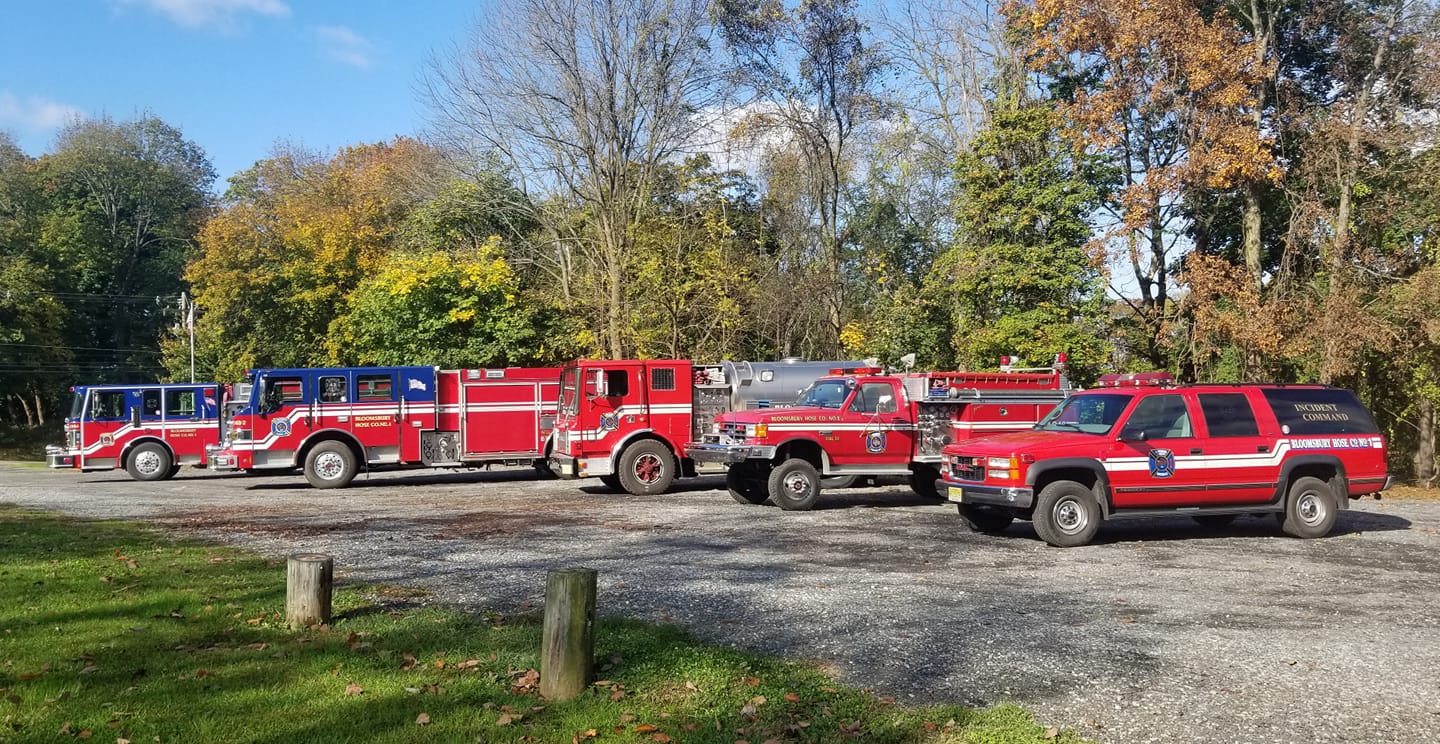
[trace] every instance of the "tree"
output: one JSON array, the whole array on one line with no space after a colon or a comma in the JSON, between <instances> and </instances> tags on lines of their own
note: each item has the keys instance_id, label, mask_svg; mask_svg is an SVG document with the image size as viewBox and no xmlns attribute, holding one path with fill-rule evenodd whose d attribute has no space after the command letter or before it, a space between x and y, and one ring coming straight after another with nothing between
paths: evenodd
<instances>
[{"instance_id":1,"label":"tree","mask_svg":"<svg viewBox=\"0 0 1440 744\"><path fill-rule=\"evenodd\" d=\"M614 357L626 356L626 267L634 252L634 229L649 204L651 191L668 162L700 144L702 123L697 115L711 102L712 82L706 37L706 4L700 0L504 0L476 25L468 43L433 65L428 91L439 129L449 142L480 159L497 156L521 178L521 187L539 205L552 204L543 194L561 195L560 206L582 208L585 220L572 224L568 208L541 219L559 237L573 224L581 225L576 243L593 267L604 349ZM562 291L569 297L573 275L562 252Z\"/></svg>"},{"instance_id":2,"label":"tree","mask_svg":"<svg viewBox=\"0 0 1440 744\"><path fill-rule=\"evenodd\" d=\"M784 9L779 0L719 0L715 6L716 21L735 58L733 77L747 97L739 133L753 143L798 156L804 188L796 193L805 199L804 209L814 227L805 234L801 255L817 264L828 333L822 352L838 352L846 307L845 270L853 237L847 229L852 212L847 193L856 169L855 139L862 127L882 117L885 108L877 92L886 61L877 48L865 42L866 28L856 14L854 0L803 0L791 10Z\"/></svg>"},{"instance_id":3,"label":"tree","mask_svg":"<svg viewBox=\"0 0 1440 744\"><path fill-rule=\"evenodd\" d=\"M992 367L1001 355L1015 355L1029 363L1046 363L1058 352L1066 352L1082 378L1095 374L1108 360L1110 350L1098 331L1104 327L1103 259L1087 248L1092 229L1088 220L1099 203L1107 172L1093 159L1077 153L1060 136L1057 110L1043 103L1015 109L997 109L969 152L959 158L956 168L961 190L958 202L959 236L956 245L937 262L928 287L953 312L953 341L957 363L970 369Z\"/></svg>"}]
</instances>

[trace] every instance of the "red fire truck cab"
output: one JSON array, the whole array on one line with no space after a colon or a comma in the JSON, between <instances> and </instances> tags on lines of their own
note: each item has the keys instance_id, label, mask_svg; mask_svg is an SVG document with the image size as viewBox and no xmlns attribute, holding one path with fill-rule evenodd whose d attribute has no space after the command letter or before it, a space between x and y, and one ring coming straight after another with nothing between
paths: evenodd
<instances>
[{"instance_id":1,"label":"red fire truck cab","mask_svg":"<svg viewBox=\"0 0 1440 744\"><path fill-rule=\"evenodd\" d=\"M608 487L638 495L666 492L676 477L696 475L695 463L685 456L685 444L699 437L718 413L789 405L811 381L835 368L854 369L864 366L862 362L810 361L787 359L776 362L724 362L702 365L686 360L581 360L566 366L562 374L560 405L550 463L551 469L562 478L599 477Z\"/></svg>"},{"instance_id":2,"label":"red fire truck cab","mask_svg":"<svg viewBox=\"0 0 1440 744\"><path fill-rule=\"evenodd\" d=\"M786 510L809 510L818 502L822 476L909 476L915 493L938 500L935 485L943 447L956 441L1029 428L1069 394L1069 383L1063 375L1063 354L1054 368L1022 370L1010 368L1007 358L998 373L944 372L885 374L879 368L839 371L815 381L788 410L750 411L717 416L712 430L686 448L696 463L728 463L727 485L732 496L742 504L772 503Z\"/></svg>"},{"instance_id":3,"label":"red fire truck cab","mask_svg":"<svg viewBox=\"0 0 1440 744\"><path fill-rule=\"evenodd\" d=\"M443 371L430 366L387 367L264 369L250 373L251 396L231 417L224 443L210 451L214 470L254 470L303 468L306 479L317 488L344 487L361 469L380 467L420 467L455 468L494 464L542 466L553 423L559 378L559 368L504 368Z\"/></svg>"},{"instance_id":4,"label":"red fire truck cab","mask_svg":"<svg viewBox=\"0 0 1440 744\"><path fill-rule=\"evenodd\" d=\"M220 438L223 387L215 383L74 386L70 415L64 421L66 444L46 446L47 464L52 468L75 468L86 472L124 468L136 480L151 481L172 478L183 465L206 466L206 447L215 445Z\"/></svg>"}]
</instances>

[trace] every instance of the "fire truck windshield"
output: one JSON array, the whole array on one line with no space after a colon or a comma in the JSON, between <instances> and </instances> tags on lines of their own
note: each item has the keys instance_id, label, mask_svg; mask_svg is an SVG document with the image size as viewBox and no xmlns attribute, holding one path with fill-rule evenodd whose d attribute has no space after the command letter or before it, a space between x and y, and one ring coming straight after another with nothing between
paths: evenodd
<instances>
[{"instance_id":1,"label":"fire truck windshield","mask_svg":"<svg viewBox=\"0 0 1440 744\"><path fill-rule=\"evenodd\" d=\"M561 380L560 403L560 409L562 413L573 415L578 413L578 383L581 370L577 367L570 367L563 371Z\"/></svg>"},{"instance_id":2,"label":"fire truck windshield","mask_svg":"<svg viewBox=\"0 0 1440 744\"><path fill-rule=\"evenodd\" d=\"M77 420L81 417L83 411L85 396L86 394L84 390L75 392L72 396L72 404L69 416L70 419Z\"/></svg>"},{"instance_id":3,"label":"fire truck windshield","mask_svg":"<svg viewBox=\"0 0 1440 744\"><path fill-rule=\"evenodd\" d=\"M813 383L803 391L795 402L795 406L803 406L833 409L838 409L843 406L852 386L847 380L839 379L822 379Z\"/></svg>"},{"instance_id":4,"label":"fire truck windshield","mask_svg":"<svg viewBox=\"0 0 1440 744\"><path fill-rule=\"evenodd\" d=\"M1131 399L1129 394L1088 394L1069 397L1036 425L1036 430L1077 432L1101 435L1107 434L1115 424Z\"/></svg>"}]
</instances>

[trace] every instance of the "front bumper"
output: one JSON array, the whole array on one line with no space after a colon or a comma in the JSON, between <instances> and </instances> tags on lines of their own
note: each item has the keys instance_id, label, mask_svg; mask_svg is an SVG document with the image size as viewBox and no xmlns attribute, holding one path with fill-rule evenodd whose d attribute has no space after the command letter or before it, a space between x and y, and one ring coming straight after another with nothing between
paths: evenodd
<instances>
[{"instance_id":1,"label":"front bumper","mask_svg":"<svg viewBox=\"0 0 1440 744\"><path fill-rule=\"evenodd\" d=\"M735 464L751 460L772 460L775 456L776 446L725 444L698 442L691 442L686 445L685 449L687 456L699 464Z\"/></svg>"},{"instance_id":2,"label":"front bumper","mask_svg":"<svg viewBox=\"0 0 1440 744\"><path fill-rule=\"evenodd\" d=\"M57 445L47 445L45 450L47 466L55 469L71 468L75 467L75 459L79 453Z\"/></svg>"},{"instance_id":3,"label":"front bumper","mask_svg":"<svg viewBox=\"0 0 1440 744\"><path fill-rule=\"evenodd\" d=\"M234 472L239 470L238 456L229 450L211 445L206 447L206 467L212 471L221 472Z\"/></svg>"},{"instance_id":4,"label":"front bumper","mask_svg":"<svg viewBox=\"0 0 1440 744\"><path fill-rule=\"evenodd\" d=\"M1033 505L1034 497L1033 489L1026 487L1005 487L967 482L960 482L941 479L936 481L936 489L946 497L948 501L956 503L1027 509Z\"/></svg>"},{"instance_id":5,"label":"front bumper","mask_svg":"<svg viewBox=\"0 0 1440 744\"><path fill-rule=\"evenodd\" d=\"M549 469L558 477L566 479L614 475L614 462L608 457L577 457L566 454L552 454L548 461Z\"/></svg>"}]
</instances>

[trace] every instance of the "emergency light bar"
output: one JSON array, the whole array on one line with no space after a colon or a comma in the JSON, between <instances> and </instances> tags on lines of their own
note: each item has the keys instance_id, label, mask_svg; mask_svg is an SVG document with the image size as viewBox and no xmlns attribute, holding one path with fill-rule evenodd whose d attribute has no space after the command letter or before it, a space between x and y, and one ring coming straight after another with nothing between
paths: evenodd
<instances>
[{"instance_id":1,"label":"emergency light bar","mask_svg":"<svg viewBox=\"0 0 1440 744\"><path fill-rule=\"evenodd\" d=\"M1107 374L1100 377L1097 383L1097 387L1128 387L1169 386L1175 384L1175 379L1169 372L1156 372L1117 374Z\"/></svg>"}]
</instances>

